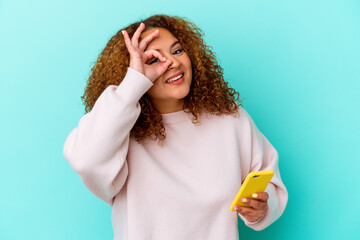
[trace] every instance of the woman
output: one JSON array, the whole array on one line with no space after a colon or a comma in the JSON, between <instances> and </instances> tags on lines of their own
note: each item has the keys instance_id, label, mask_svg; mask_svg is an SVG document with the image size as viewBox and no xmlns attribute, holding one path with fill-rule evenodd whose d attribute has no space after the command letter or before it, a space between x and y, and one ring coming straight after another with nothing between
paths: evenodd
<instances>
[{"instance_id":1,"label":"woman","mask_svg":"<svg viewBox=\"0 0 360 240\"><path fill-rule=\"evenodd\" d=\"M100 55L93 69L83 97L87 112L81 119L78 126L70 132L64 146L64 155L89 189L97 196L112 206L112 220L115 239L180 239L238 239L238 216L250 227L256 230L263 229L279 218L285 208L288 195L280 177L277 152L269 142L259 131L251 118L238 102L238 94L224 82L221 67L217 64L215 56L202 39L201 31L193 24L182 18L156 15L132 24L112 37ZM237 212L233 212L228 209L248 172L273 169L275 174L265 193L257 193L251 198L244 199L250 207L236 206Z\"/></svg>"}]
</instances>

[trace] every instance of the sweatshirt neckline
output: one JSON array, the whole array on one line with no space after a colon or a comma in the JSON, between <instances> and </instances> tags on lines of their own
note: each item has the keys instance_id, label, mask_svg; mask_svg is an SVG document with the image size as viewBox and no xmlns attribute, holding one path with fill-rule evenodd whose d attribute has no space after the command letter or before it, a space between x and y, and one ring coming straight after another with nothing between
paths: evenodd
<instances>
[{"instance_id":1,"label":"sweatshirt neckline","mask_svg":"<svg viewBox=\"0 0 360 240\"><path fill-rule=\"evenodd\" d=\"M162 118L164 124L173 124L188 121L190 120L191 121L190 113L186 113L184 110L180 110L180 111L173 112L171 113L161 114Z\"/></svg>"}]
</instances>

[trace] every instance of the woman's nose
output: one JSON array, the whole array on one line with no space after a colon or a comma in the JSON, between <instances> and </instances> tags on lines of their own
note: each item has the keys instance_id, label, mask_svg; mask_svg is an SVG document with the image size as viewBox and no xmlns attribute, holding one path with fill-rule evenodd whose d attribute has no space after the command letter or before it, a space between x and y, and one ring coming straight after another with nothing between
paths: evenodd
<instances>
[{"instance_id":1,"label":"woman's nose","mask_svg":"<svg viewBox=\"0 0 360 240\"><path fill-rule=\"evenodd\" d=\"M175 68L179 65L179 61L175 58L171 56L172 57L168 57L168 59L169 59L173 62L169 65L169 69L174 68Z\"/></svg>"}]
</instances>

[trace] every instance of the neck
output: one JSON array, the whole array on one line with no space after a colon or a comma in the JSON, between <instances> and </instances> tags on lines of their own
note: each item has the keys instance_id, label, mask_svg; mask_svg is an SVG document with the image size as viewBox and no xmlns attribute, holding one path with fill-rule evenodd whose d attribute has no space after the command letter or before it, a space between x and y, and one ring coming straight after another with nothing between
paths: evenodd
<instances>
[{"instance_id":1,"label":"neck","mask_svg":"<svg viewBox=\"0 0 360 240\"><path fill-rule=\"evenodd\" d=\"M183 99L172 101L157 100L153 99L152 102L156 109L162 114L170 113L179 111L183 109L184 101Z\"/></svg>"}]
</instances>

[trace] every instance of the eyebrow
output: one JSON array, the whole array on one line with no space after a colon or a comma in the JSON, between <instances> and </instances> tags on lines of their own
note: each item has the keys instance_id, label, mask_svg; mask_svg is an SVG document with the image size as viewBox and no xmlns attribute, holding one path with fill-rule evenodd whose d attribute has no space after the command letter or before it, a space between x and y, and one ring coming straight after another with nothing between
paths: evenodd
<instances>
[{"instance_id":1,"label":"eyebrow","mask_svg":"<svg viewBox=\"0 0 360 240\"><path fill-rule=\"evenodd\" d=\"M173 43L172 44L170 47L170 49L174 47L176 44L180 43L180 41L178 40ZM155 49L155 50L160 52L160 50L159 49Z\"/></svg>"}]
</instances>

